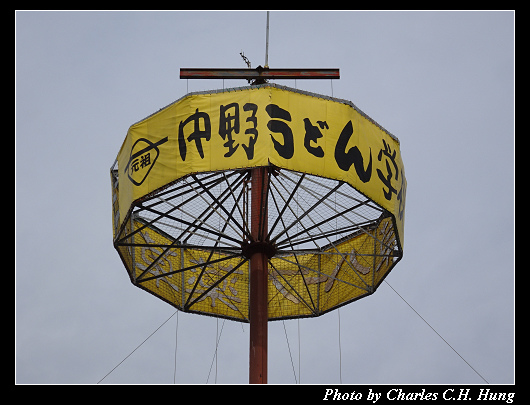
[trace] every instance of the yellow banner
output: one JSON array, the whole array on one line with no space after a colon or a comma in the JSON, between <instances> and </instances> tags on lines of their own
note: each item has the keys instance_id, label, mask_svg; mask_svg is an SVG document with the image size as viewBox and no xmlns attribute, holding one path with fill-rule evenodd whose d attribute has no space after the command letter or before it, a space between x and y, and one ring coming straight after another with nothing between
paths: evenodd
<instances>
[{"instance_id":1,"label":"yellow banner","mask_svg":"<svg viewBox=\"0 0 530 405\"><path fill-rule=\"evenodd\" d=\"M190 94L143 120L131 126L118 155L118 171L119 181L116 191L119 211L115 218L115 230L120 226L134 201L182 177L192 173L270 165L343 181L348 183L394 215L400 243L403 247L403 229L406 189L405 173L397 139L348 102L268 84L263 86L249 87L202 94Z\"/></svg>"}]
</instances>

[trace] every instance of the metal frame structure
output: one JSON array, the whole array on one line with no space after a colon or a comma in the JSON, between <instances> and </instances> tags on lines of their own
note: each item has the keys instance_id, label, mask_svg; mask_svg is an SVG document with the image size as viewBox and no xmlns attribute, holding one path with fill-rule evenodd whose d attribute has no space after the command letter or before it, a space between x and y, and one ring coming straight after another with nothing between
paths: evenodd
<instances>
[{"instance_id":1,"label":"metal frame structure","mask_svg":"<svg viewBox=\"0 0 530 405\"><path fill-rule=\"evenodd\" d=\"M239 309L237 296L217 295L212 300L212 307L216 298L238 310L238 319L219 314L212 315L250 323L249 383L267 383L267 321L300 317L314 317L373 293L402 256L401 246L394 231L396 224L390 213L345 182L269 166L189 174L135 201L118 229L114 229L114 245L128 271L132 283L186 312L205 313L194 309L196 305L220 289L226 289L227 281L232 280L242 266L249 265L248 311ZM206 69L186 68L180 69L180 79L246 79L256 87L270 79L339 79L339 69L270 69L259 66L255 69ZM167 300L147 288L148 283L168 282L171 276L192 272L194 276L182 279L180 286L174 286L175 292L183 295L180 304ZM321 299L321 289L328 291L335 282L363 291L331 307L325 306ZM269 318L268 307L276 303L280 294L294 303L301 304L306 312L295 316L287 314ZM372 253L345 252L337 247L365 234L373 247ZM169 263L167 256L180 251L181 265L177 268L169 267L169 271L161 271L161 263ZM136 248L149 249L149 264L138 265L134 256ZM111 169L114 205L117 198L118 182L117 161ZM184 265L184 254L191 251L202 252L203 256L192 261L193 265ZM320 264L323 259L337 263L335 272L323 271ZM310 254L318 258L316 267L304 264L302 258ZM366 269L361 263L370 263L372 270L371 281L365 281ZM223 275L211 269L213 264L221 266L230 261ZM375 273L385 263L388 269L384 275L376 279ZM269 280L276 286L275 296L268 295ZM349 101L317 96L349 104L366 116ZM159 240L149 237L147 230L161 236ZM302 277L298 287L293 285L293 277ZM285 88L305 94L311 93Z\"/></svg>"}]
</instances>

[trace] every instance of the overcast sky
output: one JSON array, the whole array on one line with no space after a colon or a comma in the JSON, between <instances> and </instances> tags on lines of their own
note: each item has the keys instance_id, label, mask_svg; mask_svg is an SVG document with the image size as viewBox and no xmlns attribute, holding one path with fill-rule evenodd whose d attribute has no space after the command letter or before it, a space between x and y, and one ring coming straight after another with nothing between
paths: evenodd
<instances>
[{"instance_id":1,"label":"overcast sky","mask_svg":"<svg viewBox=\"0 0 530 405\"><path fill-rule=\"evenodd\" d=\"M238 52L243 51L254 67L264 64L266 11L202 12L16 12L16 176L16 293L15 378L17 383L96 383L176 311L173 307L132 285L112 243L110 170L129 126L191 91L222 88L223 80L179 80L179 67L246 67ZM514 12L334 12L270 11L269 67L340 68L341 80L297 81L296 88L349 100L399 138L408 183L406 212L404 256L386 280L490 383L514 383ZM342 382L347 383L483 383L482 379L415 314L385 282L375 294L340 309ZM181 383L248 383L249 325L179 312L175 381ZM304 383L340 383L337 310L318 318L286 321L269 322L269 383L295 383L295 378ZM102 383L170 383L174 382L176 315L105 379ZM222 327L217 363L212 366L216 336ZM225 80L224 87L245 86L246 80ZM295 88L294 79L275 82ZM288 336L295 373L291 364L285 332Z\"/></svg>"}]
</instances>

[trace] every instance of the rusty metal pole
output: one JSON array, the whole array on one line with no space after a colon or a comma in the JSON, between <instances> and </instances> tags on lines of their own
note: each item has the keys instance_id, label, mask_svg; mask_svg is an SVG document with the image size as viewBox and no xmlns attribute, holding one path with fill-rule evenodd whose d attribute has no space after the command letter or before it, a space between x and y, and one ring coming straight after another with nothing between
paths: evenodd
<instances>
[{"instance_id":1,"label":"rusty metal pole","mask_svg":"<svg viewBox=\"0 0 530 405\"><path fill-rule=\"evenodd\" d=\"M250 255L250 306L249 310L250 322L249 384L267 384L267 352L268 292L268 268L267 243L265 239L268 232L267 217L267 201L266 197L268 180L267 167L252 168L251 191L251 235L253 240L251 243L252 247Z\"/></svg>"}]
</instances>

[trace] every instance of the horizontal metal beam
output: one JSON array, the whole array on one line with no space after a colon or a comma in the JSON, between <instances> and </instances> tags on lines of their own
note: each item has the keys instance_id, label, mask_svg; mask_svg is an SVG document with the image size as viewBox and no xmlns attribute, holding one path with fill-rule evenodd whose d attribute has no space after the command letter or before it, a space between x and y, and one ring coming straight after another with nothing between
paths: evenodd
<instances>
[{"instance_id":1,"label":"horizontal metal beam","mask_svg":"<svg viewBox=\"0 0 530 405\"><path fill-rule=\"evenodd\" d=\"M255 69L212 68L211 69L195 68L180 68L180 79L245 79L249 80L256 79L340 79L339 69L293 69L289 68L283 69L276 69L264 68L259 66Z\"/></svg>"}]
</instances>

